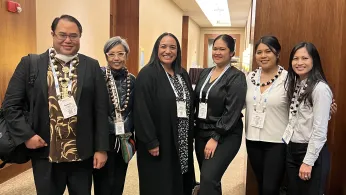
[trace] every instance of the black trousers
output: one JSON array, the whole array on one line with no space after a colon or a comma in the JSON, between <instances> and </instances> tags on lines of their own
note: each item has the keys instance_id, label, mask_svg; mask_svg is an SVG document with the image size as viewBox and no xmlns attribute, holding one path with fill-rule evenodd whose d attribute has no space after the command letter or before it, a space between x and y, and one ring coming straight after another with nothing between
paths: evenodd
<instances>
[{"instance_id":1,"label":"black trousers","mask_svg":"<svg viewBox=\"0 0 346 195\"><path fill-rule=\"evenodd\" d=\"M247 150L249 160L257 180L258 186L259 195L280 195L280 188L285 172L286 145L283 143L272 143L268 142L254 141L246 140Z\"/></svg>"},{"instance_id":2,"label":"black trousers","mask_svg":"<svg viewBox=\"0 0 346 195\"><path fill-rule=\"evenodd\" d=\"M238 152L241 144L242 136L242 127L236 129L231 133L222 138L222 142L218 144L213 158L207 160L204 156L204 150L206 145L210 138L209 137L205 138L198 136L195 140L195 146L196 154L200 169L200 188L199 195L222 195L221 184L221 179L227 168Z\"/></svg>"},{"instance_id":3,"label":"black trousers","mask_svg":"<svg viewBox=\"0 0 346 195\"><path fill-rule=\"evenodd\" d=\"M111 151L107 152L108 158L106 163L104 167L100 169L94 169L93 173L94 187L94 195L122 195L123 193L124 186L126 175L128 165L123 159L122 155L121 150L118 152L114 150L115 136L110 134L110 144L112 144Z\"/></svg>"},{"instance_id":4,"label":"black trousers","mask_svg":"<svg viewBox=\"0 0 346 195\"><path fill-rule=\"evenodd\" d=\"M320 152L319 156L312 168L311 177L307 182L299 178L299 171L302 164L307 150L308 144L298 143L294 143L290 142L287 148L287 153L286 162L288 177L288 191L289 195L323 195L325 191L326 181L327 183L327 178L330 168L330 155L328 151L326 144Z\"/></svg>"},{"instance_id":5,"label":"black trousers","mask_svg":"<svg viewBox=\"0 0 346 195\"><path fill-rule=\"evenodd\" d=\"M93 162L92 158L83 161L73 162L51 163L45 157L44 159L38 158L32 158L32 164L33 172L37 195L63 195L66 187L67 186L70 195L91 195L92 175Z\"/></svg>"}]
</instances>

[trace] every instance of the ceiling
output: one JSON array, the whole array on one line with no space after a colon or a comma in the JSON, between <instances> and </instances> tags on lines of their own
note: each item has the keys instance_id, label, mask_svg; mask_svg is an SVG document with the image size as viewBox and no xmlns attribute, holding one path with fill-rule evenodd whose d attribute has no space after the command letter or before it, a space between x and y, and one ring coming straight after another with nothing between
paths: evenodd
<instances>
[{"instance_id":1,"label":"ceiling","mask_svg":"<svg viewBox=\"0 0 346 195\"><path fill-rule=\"evenodd\" d=\"M232 27L245 27L248 16L249 13L252 0L228 0L228 2L230 13L231 23ZM213 27L198 5L195 0L172 0L175 4L183 10L184 14L184 16L190 16L190 18L196 22L200 27Z\"/></svg>"}]
</instances>

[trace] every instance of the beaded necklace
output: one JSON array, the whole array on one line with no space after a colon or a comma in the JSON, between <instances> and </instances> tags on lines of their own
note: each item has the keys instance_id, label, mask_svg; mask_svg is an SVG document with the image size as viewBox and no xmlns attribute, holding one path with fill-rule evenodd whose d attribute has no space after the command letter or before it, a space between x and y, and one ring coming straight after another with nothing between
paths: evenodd
<instances>
[{"instance_id":1,"label":"beaded necklace","mask_svg":"<svg viewBox=\"0 0 346 195\"><path fill-rule=\"evenodd\" d=\"M77 75L75 74L76 68L76 67L79 63L79 59L78 56L76 56L70 60L70 66L65 66L61 63L66 63L61 60L57 58L56 57L57 54L54 48L49 49L50 65L53 73L55 71L58 84L55 84L61 87L61 95L57 94L59 100L60 99L61 99L71 96L71 83L73 79L77 79ZM58 70L58 65L61 65L63 74L61 74Z\"/></svg>"},{"instance_id":2,"label":"beaded necklace","mask_svg":"<svg viewBox=\"0 0 346 195\"><path fill-rule=\"evenodd\" d=\"M256 86L263 86L261 87L266 86L272 84L279 76L282 72L283 70L284 69L280 66L278 71L276 75L275 74L274 78L268 81L261 84L259 80L259 82L256 82L255 78L256 74L261 72L260 69L261 68L257 68L256 71L255 69L251 77L251 82Z\"/></svg>"},{"instance_id":3,"label":"beaded necklace","mask_svg":"<svg viewBox=\"0 0 346 195\"><path fill-rule=\"evenodd\" d=\"M125 70L126 74L126 80L127 86L125 102L123 108L121 108L120 103L119 95L117 91L117 87L115 83L114 77L112 76L110 67L108 66L107 65L105 77L110 94L109 93L112 102L116 110L117 111L121 113L121 112L125 111L125 110L128 106L129 101L130 97L130 75L127 68L126 67L122 68Z\"/></svg>"},{"instance_id":4,"label":"beaded necklace","mask_svg":"<svg viewBox=\"0 0 346 195\"><path fill-rule=\"evenodd\" d=\"M294 117L297 113L297 112L299 105L301 102L301 98L304 94L305 91L308 86L306 82L304 82L300 84L296 84L295 90L294 91L293 96L291 100L290 108L290 112Z\"/></svg>"}]
</instances>

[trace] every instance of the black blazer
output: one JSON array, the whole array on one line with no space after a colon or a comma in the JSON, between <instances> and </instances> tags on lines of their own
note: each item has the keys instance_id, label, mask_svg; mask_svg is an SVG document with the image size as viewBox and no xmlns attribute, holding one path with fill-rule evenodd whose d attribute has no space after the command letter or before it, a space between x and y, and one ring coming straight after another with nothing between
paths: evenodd
<instances>
[{"instance_id":1,"label":"black blazer","mask_svg":"<svg viewBox=\"0 0 346 195\"><path fill-rule=\"evenodd\" d=\"M29 155L33 157L48 157L49 153L50 134L49 121L48 97L47 73L49 61L49 56L48 51L39 56L36 76L30 76L30 60L27 56L22 58L15 71L9 83L3 104L3 108L5 111L5 118L9 125L11 134L14 141L17 145L21 144L29 139L34 135L37 134L45 140L48 146L38 149L30 150ZM78 81L77 83L76 102L78 109L76 130L77 134L76 143L79 157L83 160L90 158L97 151L108 151L109 147L108 140L108 124L107 120L108 106L108 95L105 83L98 61L79 53L79 62L77 76ZM29 105L31 98L33 98L33 108L29 108L32 114L29 121L26 121L22 111Z\"/></svg>"}]
</instances>

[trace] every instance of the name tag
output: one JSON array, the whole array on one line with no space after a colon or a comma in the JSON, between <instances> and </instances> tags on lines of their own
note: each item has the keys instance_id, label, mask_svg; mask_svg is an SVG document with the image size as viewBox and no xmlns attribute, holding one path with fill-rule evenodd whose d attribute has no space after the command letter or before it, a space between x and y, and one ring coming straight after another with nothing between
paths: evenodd
<instances>
[{"instance_id":1,"label":"name tag","mask_svg":"<svg viewBox=\"0 0 346 195\"><path fill-rule=\"evenodd\" d=\"M77 115L77 107L75 101L73 97L69 97L62 99L58 101L58 103L62 112L64 119L70 118L71 117Z\"/></svg>"},{"instance_id":2,"label":"name tag","mask_svg":"<svg viewBox=\"0 0 346 195\"><path fill-rule=\"evenodd\" d=\"M187 118L186 106L186 102L182 101L177 101L177 116L180 118Z\"/></svg>"},{"instance_id":3,"label":"name tag","mask_svg":"<svg viewBox=\"0 0 346 195\"><path fill-rule=\"evenodd\" d=\"M289 144L290 141L293 135L294 130L293 129L291 125L289 124L288 124L283 135L282 139L284 143Z\"/></svg>"},{"instance_id":4,"label":"name tag","mask_svg":"<svg viewBox=\"0 0 346 195\"><path fill-rule=\"evenodd\" d=\"M203 102L199 103L199 105L198 118L202 119L206 119L207 115L207 103L201 103Z\"/></svg>"},{"instance_id":5,"label":"name tag","mask_svg":"<svg viewBox=\"0 0 346 195\"><path fill-rule=\"evenodd\" d=\"M265 112L258 112L254 111L252 116L250 125L253 127L257 128L261 128L259 129L263 128L264 124L265 116L266 116Z\"/></svg>"},{"instance_id":6,"label":"name tag","mask_svg":"<svg viewBox=\"0 0 346 195\"><path fill-rule=\"evenodd\" d=\"M116 135L120 135L125 134L124 122L115 122L115 131Z\"/></svg>"}]
</instances>

